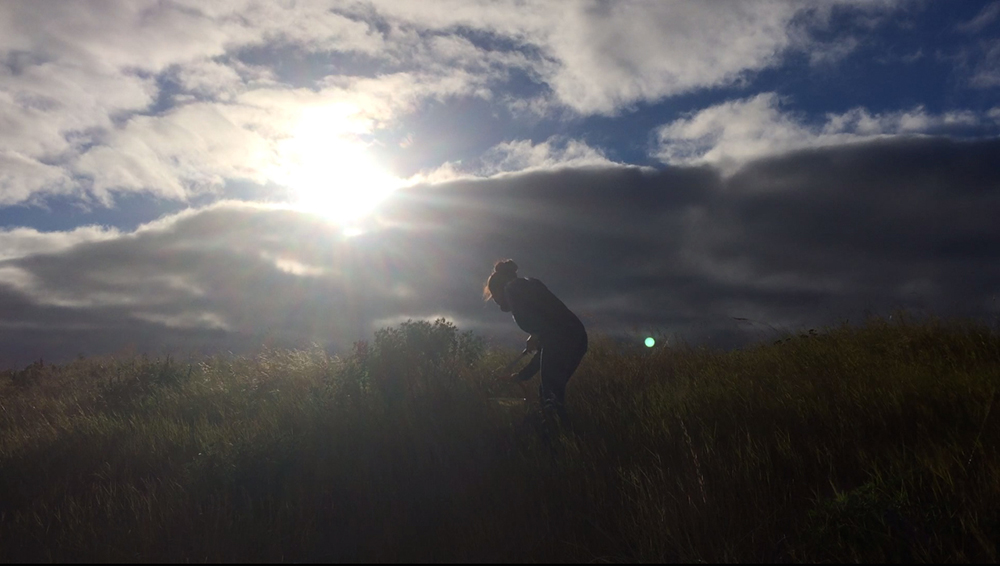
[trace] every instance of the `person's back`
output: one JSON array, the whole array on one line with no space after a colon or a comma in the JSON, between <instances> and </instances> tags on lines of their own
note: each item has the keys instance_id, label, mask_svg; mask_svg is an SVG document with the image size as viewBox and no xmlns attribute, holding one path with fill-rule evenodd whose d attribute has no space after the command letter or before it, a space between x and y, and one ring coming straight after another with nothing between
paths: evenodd
<instances>
[{"instance_id":1,"label":"person's back","mask_svg":"<svg viewBox=\"0 0 1000 566\"><path fill-rule=\"evenodd\" d=\"M527 380L541 370L540 399L545 413L554 410L562 420L566 419L564 404L566 384L587 351L587 334L580 319L540 281L532 278L519 278L516 274L517 266L511 259L495 263L494 271L488 280L484 294L495 301L504 312L511 312L518 326L529 334L526 350L536 352L530 363L513 377L518 380Z\"/></svg>"},{"instance_id":2,"label":"person's back","mask_svg":"<svg viewBox=\"0 0 1000 566\"><path fill-rule=\"evenodd\" d=\"M539 335L544 344L545 339L573 338L585 333L584 326L577 316L540 281L533 278L523 278L517 277L509 282L503 289L512 308L511 312L518 326L530 334Z\"/></svg>"}]
</instances>

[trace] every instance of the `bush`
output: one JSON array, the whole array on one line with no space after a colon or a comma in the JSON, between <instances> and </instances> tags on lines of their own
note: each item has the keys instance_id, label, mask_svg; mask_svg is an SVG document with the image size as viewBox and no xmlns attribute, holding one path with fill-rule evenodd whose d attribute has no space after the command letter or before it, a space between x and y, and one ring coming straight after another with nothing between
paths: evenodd
<instances>
[{"instance_id":1,"label":"bush","mask_svg":"<svg viewBox=\"0 0 1000 566\"><path fill-rule=\"evenodd\" d=\"M408 392L455 378L459 370L473 366L482 358L485 348L484 342L470 332L459 332L456 326L442 317L433 322L408 320L395 328L386 328L376 331L370 349L362 347L365 351L360 357L372 383L390 402L396 401Z\"/></svg>"}]
</instances>

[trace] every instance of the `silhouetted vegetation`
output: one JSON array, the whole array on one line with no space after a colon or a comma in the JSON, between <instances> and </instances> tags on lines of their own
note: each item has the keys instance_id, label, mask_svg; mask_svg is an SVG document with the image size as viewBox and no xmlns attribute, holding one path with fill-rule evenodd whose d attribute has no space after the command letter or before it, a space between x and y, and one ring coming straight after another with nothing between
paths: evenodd
<instances>
[{"instance_id":1,"label":"silhouetted vegetation","mask_svg":"<svg viewBox=\"0 0 1000 566\"><path fill-rule=\"evenodd\" d=\"M966 321L901 320L870 319L863 327L842 326L729 352L683 347L633 348L596 336L567 393L573 426L556 429L539 417L535 386L496 381L490 373L517 353L492 349L446 322L412 322L384 331L339 358L317 351L263 351L253 357L217 357L195 362L140 357L83 359L59 366L39 364L0 376L0 561L37 561L996 561L1000 527L1000 406L1000 336L987 327Z\"/></svg>"}]
</instances>

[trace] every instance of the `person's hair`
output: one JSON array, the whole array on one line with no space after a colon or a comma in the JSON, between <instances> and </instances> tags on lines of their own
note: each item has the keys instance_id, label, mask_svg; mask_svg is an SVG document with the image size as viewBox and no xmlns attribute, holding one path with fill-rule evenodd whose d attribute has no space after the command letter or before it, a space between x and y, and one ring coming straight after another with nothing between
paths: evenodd
<instances>
[{"instance_id":1,"label":"person's hair","mask_svg":"<svg viewBox=\"0 0 1000 566\"><path fill-rule=\"evenodd\" d=\"M517 266L515 262L509 258L505 260L499 260L495 263L493 273L490 275L484 288L484 300L488 300L502 293L504 286L510 281L516 278Z\"/></svg>"}]
</instances>

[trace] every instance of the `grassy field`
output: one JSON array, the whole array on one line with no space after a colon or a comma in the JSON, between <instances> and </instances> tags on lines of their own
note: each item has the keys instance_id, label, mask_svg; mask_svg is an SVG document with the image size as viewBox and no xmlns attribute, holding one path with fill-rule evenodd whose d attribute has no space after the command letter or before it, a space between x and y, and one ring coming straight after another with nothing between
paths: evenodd
<instances>
[{"instance_id":1,"label":"grassy field","mask_svg":"<svg viewBox=\"0 0 1000 566\"><path fill-rule=\"evenodd\" d=\"M410 323L381 332L346 356L330 357L320 351L264 351L255 356L185 361L128 357L81 359L62 366L38 365L0 375L0 561L821 561L997 561L1000 536L1000 334L969 321L905 320L872 319L861 327L836 327L726 353L685 347L631 348L598 336L568 389L569 426L546 423L536 407L537 378L524 387L490 378L517 352L486 350L480 341L446 323Z\"/></svg>"}]
</instances>

